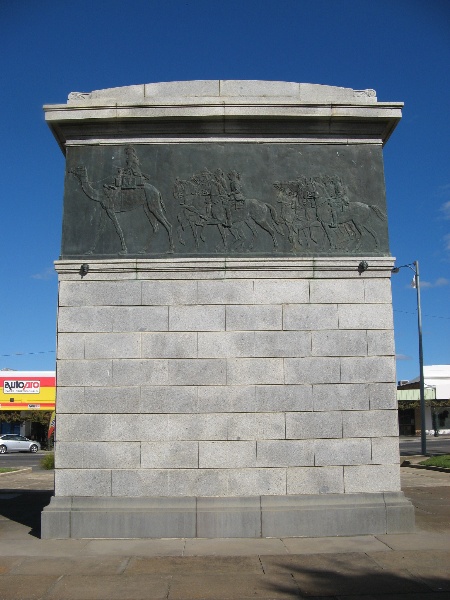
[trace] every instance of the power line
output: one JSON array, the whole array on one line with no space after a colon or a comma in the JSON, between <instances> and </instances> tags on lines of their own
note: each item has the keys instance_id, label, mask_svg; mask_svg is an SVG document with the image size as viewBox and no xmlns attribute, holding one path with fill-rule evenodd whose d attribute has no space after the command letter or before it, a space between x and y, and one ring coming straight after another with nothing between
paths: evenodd
<instances>
[{"instance_id":1,"label":"power line","mask_svg":"<svg viewBox=\"0 0 450 600\"><path fill-rule=\"evenodd\" d=\"M55 353L55 350L48 351L28 352L22 352L10 354L1 354L0 357L9 357L18 356L35 355L40 354ZM450 320L450 317L448 317L433 315L424 314L425 317L430 318L442 319L446 320ZM401 313L405 314L416 315L418 311L412 312L408 311L404 311L397 309L393 309L393 312Z\"/></svg>"},{"instance_id":2,"label":"power line","mask_svg":"<svg viewBox=\"0 0 450 600\"><path fill-rule=\"evenodd\" d=\"M422 315L428 318L433 318L450 320L450 317L439 316L433 315L424 314ZM417 311L413 312L399 310L395 308L393 312L399 312L405 314L417 315Z\"/></svg>"},{"instance_id":3,"label":"power line","mask_svg":"<svg viewBox=\"0 0 450 600\"><path fill-rule=\"evenodd\" d=\"M9 357L18 356L33 355L40 354L55 353L55 349L50 351L28 352L24 352L9 354L4 354L0 355L2 357Z\"/></svg>"}]
</instances>

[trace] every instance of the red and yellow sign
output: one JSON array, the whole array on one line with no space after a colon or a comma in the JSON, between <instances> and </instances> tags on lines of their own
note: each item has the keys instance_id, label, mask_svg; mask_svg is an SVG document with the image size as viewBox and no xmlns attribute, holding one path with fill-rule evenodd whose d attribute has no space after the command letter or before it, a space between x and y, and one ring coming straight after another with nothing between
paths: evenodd
<instances>
[{"instance_id":1,"label":"red and yellow sign","mask_svg":"<svg viewBox=\"0 0 450 600\"><path fill-rule=\"evenodd\" d=\"M51 411L55 410L56 388L55 371L0 371L0 410L22 411L23 410L42 410Z\"/></svg>"}]
</instances>

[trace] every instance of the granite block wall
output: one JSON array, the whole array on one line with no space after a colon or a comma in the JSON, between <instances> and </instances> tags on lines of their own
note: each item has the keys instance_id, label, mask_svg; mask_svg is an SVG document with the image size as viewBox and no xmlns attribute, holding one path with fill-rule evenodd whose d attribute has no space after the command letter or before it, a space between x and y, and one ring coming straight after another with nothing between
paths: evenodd
<instances>
[{"instance_id":1,"label":"granite block wall","mask_svg":"<svg viewBox=\"0 0 450 600\"><path fill-rule=\"evenodd\" d=\"M104 261L92 262L88 277L81 278L69 260L58 263L60 285L58 318L56 496L158 496L239 497L246 496L396 492L400 490L392 310L390 287L390 259L371 258L372 269L361 275L357 271L358 260L325 261L321 268L300 259L281 269L273 259L252 260L252 265L235 263L233 269L218 268L212 259L207 270L200 261L165 263L164 270L152 261L124 262L105 270Z\"/></svg>"}]
</instances>

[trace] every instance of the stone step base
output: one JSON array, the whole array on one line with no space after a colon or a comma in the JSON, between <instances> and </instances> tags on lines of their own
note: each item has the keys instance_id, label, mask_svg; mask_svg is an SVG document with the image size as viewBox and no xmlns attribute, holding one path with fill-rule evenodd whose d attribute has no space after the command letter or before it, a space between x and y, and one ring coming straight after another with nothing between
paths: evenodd
<instances>
[{"instance_id":1,"label":"stone step base","mask_svg":"<svg viewBox=\"0 0 450 600\"><path fill-rule=\"evenodd\" d=\"M51 502L42 512L42 539L91 538L123 539L128 538L258 538L281 537L321 537L367 535L412 532L414 528L414 507L400 491L369 494L344 494L281 496L235 497L218 498L210 497L53 497Z\"/></svg>"}]
</instances>

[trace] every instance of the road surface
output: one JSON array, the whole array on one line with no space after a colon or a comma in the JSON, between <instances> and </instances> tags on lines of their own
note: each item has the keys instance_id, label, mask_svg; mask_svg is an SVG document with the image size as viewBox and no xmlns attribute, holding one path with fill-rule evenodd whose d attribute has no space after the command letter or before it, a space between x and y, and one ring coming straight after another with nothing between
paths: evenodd
<instances>
[{"instance_id":1,"label":"road surface","mask_svg":"<svg viewBox=\"0 0 450 600\"><path fill-rule=\"evenodd\" d=\"M21 468L26 467L31 467L35 469L40 468L40 462L43 457L46 453L42 452L38 452L35 454L29 453L27 452L21 453L9 453L0 455L0 468L5 467Z\"/></svg>"},{"instance_id":2,"label":"road surface","mask_svg":"<svg viewBox=\"0 0 450 600\"><path fill-rule=\"evenodd\" d=\"M427 454L450 454L450 438L449 434L444 436L433 437L427 436L426 441L426 446ZM403 456L421 455L421 439L419 435L413 438L406 438L404 437L400 438L400 454Z\"/></svg>"}]
</instances>

